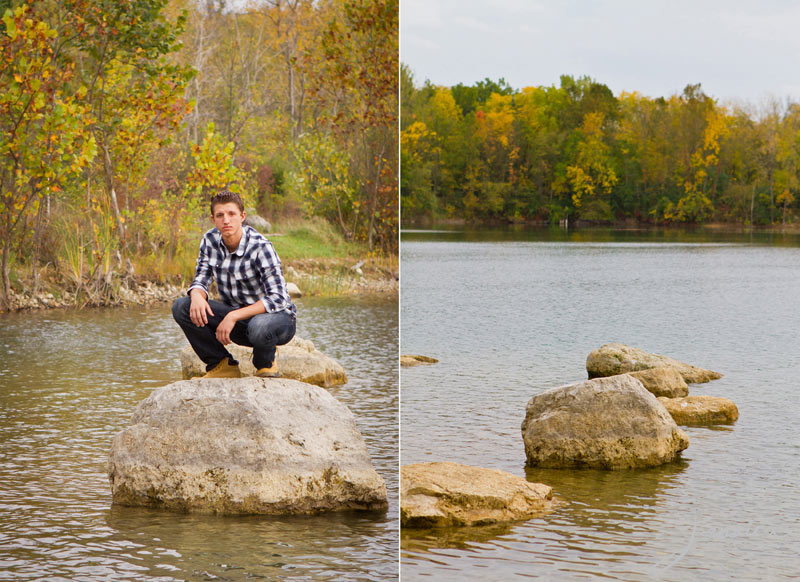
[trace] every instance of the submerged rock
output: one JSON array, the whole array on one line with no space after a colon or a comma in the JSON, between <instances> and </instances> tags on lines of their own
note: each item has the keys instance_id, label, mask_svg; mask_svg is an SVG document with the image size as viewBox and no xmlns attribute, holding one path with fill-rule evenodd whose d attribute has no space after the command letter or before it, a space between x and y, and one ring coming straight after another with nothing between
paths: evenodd
<instances>
[{"instance_id":1,"label":"submerged rock","mask_svg":"<svg viewBox=\"0 0 800 582\"><path fill-rule=\"evenodd\" d=\"M581 468L620 469L658 465L675 460L689 444L689 439L654 396L644 388L639 380L625 374L604 378L600 378L552 389L535 396L528 402L522 432L528 465L548 468Z\"/></svg>"},{"instance_id":2,"label":"submerged rock","mask_svg":"<svg viewBox=\"0 0 800 582\"><path fill-rule=\"evenodd\" d=\"M677 424L684 425L729 424L735 422L739 416L738 408L731 400L722 397L704 396L699 395L680 398L667 398L663 397L657 398L665 407Z\"/></svg>"},{"instance_id":3,"label":"submerged rock","mask_svg":"<svg viewBox=\"0 0 800 582\"><path fill-rule=\"evenodd\" d=\"M675 368L667 367L657 367L642 371L628 373L633 377L639 380L648 391L658 397L678 398L688 395L688 386L679 372Z\"/></svg>"},{"instance_id":4,"label":"submerged rock","mask_svg":"<svg viewBox=\"0 0 800 582\"><path fill-rule=\"evenodd\" d=\"M293 379L323 387L328 387L347 383L347 376L342 366L333 359L317 350L312 342L295 336L286 346L279 346L278 370L282 378ZM181 352L180 356L183 378L188 379L206 374L205 365L188 344ZM253 376L256 371L252 363L252 348L229 343L227 349L239 362L240 369L243 376Z\"/></svg>"},{"instance_id":5,"label":"submerged rock","mask_svg":"<svg viewBox=\"0 0 800 582\"><path fill-rule=\"evenodd\" d=\"M425 365L434 364L440 361L431 357L420 355L400 355L400 365L403 367L411 367L421 365Z\"/></svg>"},{"instance_id":6,"label":"submerged rock","mask_svg":"<svg viewBox=\"0 0 800 582\"><path fill-rule=\"evenodd\" d=\"M531 518L552 510L552 489L547 485L529 482L522 478L500 470L475 467L449 462L435 462L407 465L401 468L401 523L403 527L422 528L484 525Z\"/></svg>"},{"instance_id":7,"label":"submerged rock","mask_svg":"<svg viewBox=\"0 0 800 582\"><path fill-rule=\"evenodd\" d=\"M665 356L649 353L642 350L619 343L611 343L602 346L589 354L586 361L586 366L589 378L605 377L659 367L670 367L676 369L687 383L702 383L723 377L720 373L696 367Z\"/></svg>"},{"instance_id":8,"label":"submerged rock","mask_svg":"<svg viewBox=\"0 0 800 582\"><path fill-rule=\"evenodd\" d=\"M108 463L113 502L125 505L154 506L175 510L232 514L265 514L308 513L353 509L372 510L387 508L385 481L375 472L365 444L351 412L324 389L297 381L284 379L239 378L180 381L157 389L136 408L130 426L114 437Z\"/></svg>"}]
</instances>

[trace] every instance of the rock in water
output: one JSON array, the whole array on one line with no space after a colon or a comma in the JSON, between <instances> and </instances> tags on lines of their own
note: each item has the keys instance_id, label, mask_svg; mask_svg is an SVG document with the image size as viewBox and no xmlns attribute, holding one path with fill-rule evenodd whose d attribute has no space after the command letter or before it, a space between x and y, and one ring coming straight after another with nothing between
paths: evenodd
<instances>
[{"instance_id":1,"label":"rock in water","mask_svg":"<svg viewBox=\"0 0 800 582\"><path fill-rule=\"evenodd\" d=\"M552 509L552 491L549 486L538 483L532 483L522 478L500 470L475 467L449 462L436 462L407 465L401 468L401 526L418 528L481 525L525 519L540 515Z\"/></svg>"},{"instance_id":2,"label":"rock in water","mask_svg":"<svg viewBox=\"0 0 800 582\"><path fill-rule=\"evenodd\" d=\"M659 367L670 367L676 369L687 383L702 383L721 378L722 374L690 365L668 357L650 353L619 343L609 343L587 355L586 366L589 378L605 377Z\"/></svg>"},{"instance_id":3,"label":"rock in water","mask_svg":"<svg viewBox=\"0 0 800 582\"><path fill-rule=\"evenodd\" d=\"M649 392L658 397L665 397L672 398L688 396L688 386L681 375L676 369L669 367L658 367L636 372L631 372L630 375L639 380Z\"/></svg>"},{"instance_id":4,"label":"rock in water","mask_svg":"<svg viewBox=\"0 0 800 582\"><path fill-rule=\"evenodd\" d=\"M400 365L403 367L412 367L420 365L427 365L434 364L440 361L431 357L420 355L400 355Z\"/></svg>"},{"instance_id":5,"label":"rock in water","mask_svg":"<svg viewBox=\"0 0 800 582\"><path fill-rule=\"evenodd\" d=\"M736 404L727 398L708 396L699 396L688 396L684 398L658 398L678 425L728 424L735 422L740 415Z\"/></svg>"},{"instance_id":6,"label":"rock in water","mask_svg":"<svg viewBox=\"0 0 800 582\"><path fill-rule=\"evenodd\" d=\"M689 444L688 436L679 428L663 406L637 379L626 374L605 378L600 378L552 389L535 396L528 402L522 431L528 465L555 468L583 468L620 469L658 465L675 460Z\"/></svg>"},{"instance_id":7,"label":"rock in water","mask_svg":"<svg viewBox=\"0 0 800 582\"><path fill-rule=\"evenodd\" d=\"M332 358L317 350L312 342L296 336L286 346L279 346L278 370L281 377L298 380L319 386L328 387L347 383L347 376L342 366ZM180 356L183 378L188 379L206 374L205 366L188 344L181 352ZM227 349L239 362L241 372L243 376L254 376L256 371L251 361L252 353L252 348L229 343Z\"/></svg>"},{"instance_id":8,"label":"rock in water","mask_svg":"<svg viewBox=\"0 0 800 582\"><path fill-rule=\"evenodd\" d=\"M232 514L301 514L341 510L378 510L387 508L387 495L384 481L374 470L365 444L349 409L321 388L293 380L281 379L243 378L239 379L201 379L177 382L157 389L137 407L130 426L114 437L108 464L113 502L125 505L154 506L175 510Z\"/></svg>"}]
</instances>

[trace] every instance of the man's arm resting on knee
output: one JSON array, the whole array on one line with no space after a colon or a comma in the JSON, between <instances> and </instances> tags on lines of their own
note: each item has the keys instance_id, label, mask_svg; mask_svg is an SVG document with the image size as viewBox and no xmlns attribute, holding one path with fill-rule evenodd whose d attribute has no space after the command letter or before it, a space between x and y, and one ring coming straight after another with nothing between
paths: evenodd
<instances>
[{"instance_id":1,"label":"man's arm resting on knee","mask_svg":"<svg viewBox=\"0 0 800 582\"><path fill-rule=\"evenodd\" d=\"M231 342L230 334L234 327L236 322L247 319L266 312L266 308L262 301L260 300L252 304L232 311L228 313L217 328L216 333L217 338L224 346Z\"/></svg>"}]
</instances>

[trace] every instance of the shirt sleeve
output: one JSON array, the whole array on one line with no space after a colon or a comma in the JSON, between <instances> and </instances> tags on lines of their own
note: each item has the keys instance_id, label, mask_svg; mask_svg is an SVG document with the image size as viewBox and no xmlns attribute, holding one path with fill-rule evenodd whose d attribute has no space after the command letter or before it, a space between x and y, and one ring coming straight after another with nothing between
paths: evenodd
<instances>
[{"instance_id":1,"label":"shirt sleeve","mask_svg":"<svg viewBox=\"0 0 800 582\"><path fill-rule=\"evenodd\" d=\"M288 305L288 294L286 290L286 283L282 273L281 263L271 243L269 242L263 245L258 254L258 264L261 290L264 295L261 300L265 307L268 313L284 310Z\"/></svg>"},{"instance_id":2,"label":"shirt sleeve","mask_svg":"<svg viewBox=\"0 0 800 582\"><path fill-rule=\"evenodd\" d=\"M208 297L209 294L208 289L213 277L212 271L209 262L209 245L205 236L201 241L196 267L195 275L191 285L188 290L187 295L192 289L197 288L202 289Z\"/></svg>"}]
</instances>

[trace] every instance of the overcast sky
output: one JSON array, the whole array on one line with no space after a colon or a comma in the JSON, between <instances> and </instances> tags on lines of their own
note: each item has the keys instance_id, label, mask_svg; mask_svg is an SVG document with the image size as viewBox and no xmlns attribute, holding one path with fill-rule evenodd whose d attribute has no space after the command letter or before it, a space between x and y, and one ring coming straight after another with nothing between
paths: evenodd
<instances>
[{"instance_id":1,"label":"overcast sky","mask_svg":"<svg viewBox=\"0 0 800 582\"><path fill-rule=\"evenodd\" d=\"M418 86L427 79L437 85L472 84L487 77L496 80L502 77L514 88L538 85L558 85L560 75L589 76L605 84L617 95L622 91L637 91L652 98L680 93L688 83L701 83L705 92L723 102L736 101L757 105L769 97L800 99L800 2L767 0L756 1L724 0L400 0L401 62L410 66Z\"/></svg>"}]
</instances>

